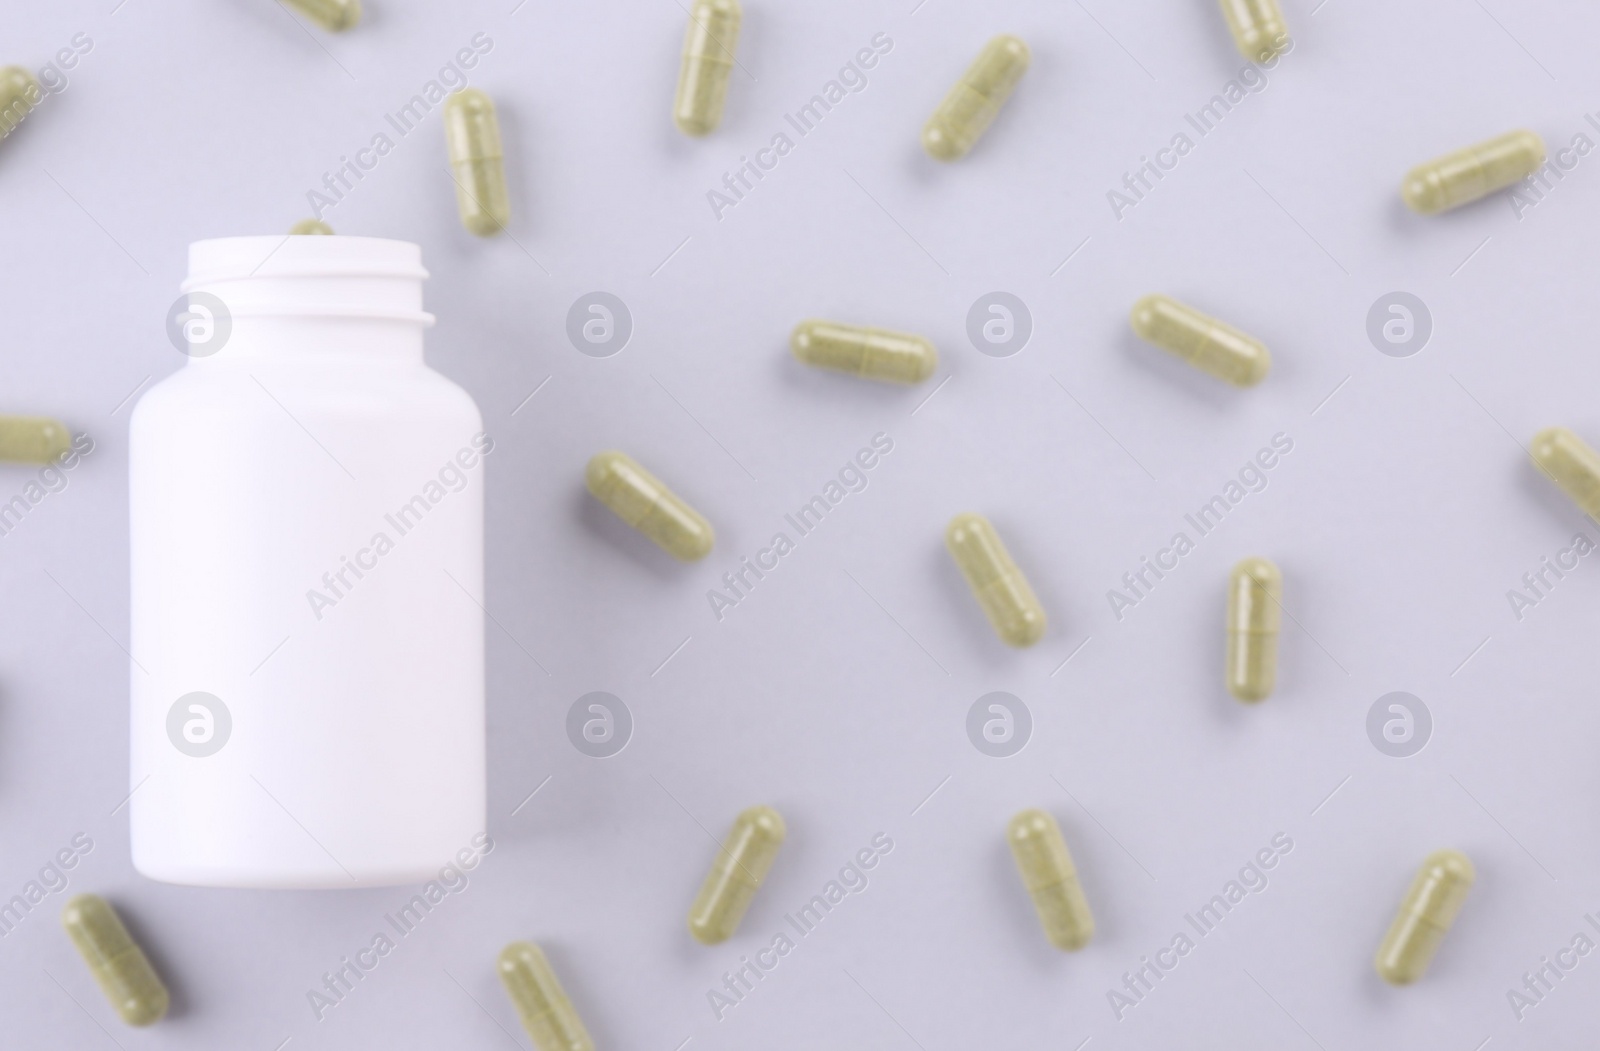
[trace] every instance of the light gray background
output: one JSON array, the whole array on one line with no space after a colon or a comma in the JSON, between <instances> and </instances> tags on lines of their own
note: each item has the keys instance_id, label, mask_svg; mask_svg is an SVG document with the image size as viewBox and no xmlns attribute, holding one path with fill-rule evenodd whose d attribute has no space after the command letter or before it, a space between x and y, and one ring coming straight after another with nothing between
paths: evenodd
<instances>
[{"instance_id":1,"label":"light gray background","mask_svg":"<svg viewBox=\"0 0 1600 1051\"><path fill-rule=\"evenodd\" d=\"M1592 692L1600 572L1592 555L1519 623L1505 596L1538 561L1594 527L1530 466L1519 444L1555 422L1600 441L1593 279L1600 159L1589 159L1520 221L1506 196L1430 221L1403 212L1396 185L1412 163L1519 125L1566 145L1600 98L1592 51L1600 16L1571 0L1286 0L1296 50L1122 222L1105 195L1242 68L1212 0L956 3L750 0L724 127L705 142L680 138L667 119L685 13L676 3L371 2L365 24L341 38L304 27L271 0L77 0L7 9L2 60L40 66L80 31L95 43L60 93L0 147L5 410L55 414L96 438L96 453L0 544L0 896L10 897L77 832L95 842L70 882L0 942L0 997L12 1046L290 1049L526 1045L491 964L507 940L541 940L603 1048L898 1047L1578 1048L1591 1040L1600 957L1591 956L1520 1023L1505 994L1600 911L1600 719ZM489 465L490 857L320 1023L305 993L376 933L412 890L256 894L155 885L131 872L126 837L127 585L125 459L129 393L181 365L162 328L194 238L282 231L309 212L304 196L480 31L495 45L471 78L499 103L517 215L511 236L481 242L459 228L436 113L326 216L339 231L420 241L431 268L429 361L475 394L499 446ZM58 906L74 891L102 892L121 906L175 991L173 1017L142 1033L119 1025L56 925ZM636 453L716 522L719 547L703 564L680 568L587 501L580 480L586 458L613 445ZM1476 859L1480 882L1425 983L1397 992L1375 979L1369 958L1422 856L1448 844ZM689 941L682 915L729 820L755 801L785 813L791 838L737 938L711 950ZM1008 652L991 634L941 547L943 523L967 508L990 515L1050 609L1050 633L1030 652ZM1068 956L1045 945L1003 845L1004 821L1027 805L1051 809L1072 845L1100 925L1091 947ZM1237 557L1273 556L1286 573L1282 682L1270 702L1245 709L1221 690L1223 581ZM1192 301L1264 338L1276 367L1255 391L1229 390L1131 338L1126 308L1152 289ZM986 38L1005 30L1029 40L1035 65L993 131L965 163L940 168L919 154L919 125ZM944 353L938 377L909 391L801 370L784 349L789 327L810 314L926 332ZM719 624L704 595L879 430L896 448L831 518ZM1104 596L1279 431L1296 444L1269 478L1120 624ZM1119 1023L1105 996L1280 831L1296 843L1270 880ZM705 994L880 831L896 846L854 894L719 1023ZM854 94L719 223L704 196L880 31L895 47ZM604 761L580 755L562 729L568 705L592 689L624 697L637 723L628 748ZM564 335L568 306L594 289L622 296L637 326L627 350L606 360L579 355ZM1015 692L1033 711L1034 740L1009 760L980 755L963 730L971 702L994 689ZM1410 760L1380 755L1364 732L1369 705L1394 689L1422 696L1437 722L1431 743ZM1426 300L1437 330L1417 357L1383 357L1364 334L1373 300L1401 288ZM1037 331L1016 357L981 356L965 336L968 307L997 288L1028 303ZM0 499L32 477L16 466L0 472Z\"/></svg>"}]
</instances>

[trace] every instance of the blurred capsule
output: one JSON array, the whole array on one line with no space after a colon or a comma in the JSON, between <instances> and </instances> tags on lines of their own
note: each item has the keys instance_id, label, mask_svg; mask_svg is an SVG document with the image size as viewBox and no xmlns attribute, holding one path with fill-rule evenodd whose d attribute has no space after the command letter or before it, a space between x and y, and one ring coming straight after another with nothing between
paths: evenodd
<instances>
[{"instance_id":1,"label":"blurred capsule","mask_svg":"<svg viewBox=\"0 0 1600 1051\"><path fill-rule=\"evenodd\" d=\"M692 136L703 136L716 129L722 119L729 79L734 65L742 12L738 0L695 0L691 7L681 62L680 77L674 104L673 119L680 132Z\"/></svg>"},{"instance_id":2,"label":"blurred capsule","mask_svg":"<svg viewBox=\"0 0 1600 1051\"><path fill-rule=\"evenodd\" d=\"M1263 344L1239 331L1165 295L1153 294L1141 298L1133 308L1130 319L1132 327L1140 338L1181 358L1205 372L1240 387L1249 387L1261 381L1270 369L1271 356Z\"/></svg>"},{"instance_id":3,"label":"blurred capsule","mask_svg":"<svg viewBox=\"0 0 1600 1051\"><path fill-rule=\"evenodd\" d=\"M498 968L502 982L520 1017L525 1030L538 1051L593 1051L594 1044L575 1008L564 991L542 950L535 943L520 941L507 945L498 958Z\"/></svg>"},{"instance_id":4,"label":"blurred capsule","mask_svg":"<svg viewBox=\"0 0 1600 1051\"><path fill-rule=\"evenodd\" d=\"M724 941L736 931L746 911L769 871L786 836L786 826L778 812L767 806L753 806L738 814L689 912L688 925L692 936L702 944L711 945Z\"/></svg>"},{"instance_id":5,"label":"blurred capsule","mask_svg":"<svg viewBox=\"0 0 1600 1051\"><path fill-rule=\"evenodd\" d=\"M932 343L924 337L875 328L854 326L812 319L801 322L792 332L790 344L794 356L806 364L846 372L866 378L907 383L917 383L930 377L938 367L938 354Z\"/></svg>"},{"instance_id":6,"label":"blurred capsule","mask_svg":"<svg viewBox=\"0 0 1600 1051\"><path fill-rule=\"evenodd\" d=\"M169 993L140 947L134 942L114 909L104 899L84 893L69 900L62 913L63 925L107 998L125 1023L135 1026L150 1025L163 1017L169 1008Z\"/></svg>"},{"instance_id":7,"label":"blurred capsule","mask_svg":"<svg viewBox=\"0 0 1600 1051\"><path fill-rule=\"evenodd\" d=\"M626 523L641 532L664 550L683 561L696 561L710 552L714 542L714 532L709 522L633 459L618 450L599 453L589 461L586 471L586 485L592 494Z\"/></svg>"},{"instance_id":8,"label":"blurred capsule","mask_svg":"<svg viewBox=\"0 0 1600 1051\"><path fill-rule=\"evenodd\" d=\"M1422 214L1436 214L1471 202L1516 183L1540 168L1546 157L1545 146L1539 134L1526 130L1517 130L1479 144L1462 149L1419 166L1407 174L1402 186L1402 198L1412 210Z\"/></svg>"},{"instance_id":9,"label":"blurred capsule","mask_svg":"<svg viewBox=\"0 0 1600 1051\"><path fill-rule=\"evenodd\" d=\"M510 221L509 193L505 176L501 138L494 104L486 93L476 88L466 88L451 94L445 102L444 123L452 174L456 185L459 214L465 228L478 236L491 236L501 231Z\"/></svg>"},{"instance_id":10,"label":"blurred capsule","mask_svg":"<svg viewBox=\"0 0 1600 1051\"><path fill-rule=\"evenodd\" d=\"M1377 953L1375 964L1378 974L1387 982L1397 985L1410 984L1423 976L1443 938L1454 922L1475 880L1475 870L1469 859L1461 851L1439 850L1429 856L1416 876Z\"/></svg>"},{"instance_id":11,"label":"blurred capsule","mask_svg":"<svg viewBox=\"0 0 1600 1051\"><path fill-rule=\"evenodd\" d=\"M1015 815L1008 826L1008 840L1024 884L1032 899L1039 919L1050 942L1060 950L1074 951L1086 945L1094 934L1094 921L1071 857L1054 817L1043 810L1029 809Z\"/></svg>"},{"instance_id":12,"label":"blurred capsule","mask_svg":"<svg viewBox=\"0 0 1600 1051\"><path fill-rule=\"evenodd\" d=\"M998 635L1007 644L1017 647L1031 646L1042 637L1047 627L1046 613L1028 582L1015 564L991 523L980 514L964 513L953 518L947 529L946 542L949 551Z\"/></svg>"},{"instance_id":13,"label":"blurred capsule","mask_svg":"<svg viewBox=\"0 0 1600 1051\"><path fill-rule=\"evenodd\" d=\"M1278 0L1221 0L1222 9L1240 52L1248 59L1255 62L1264 62L1287 50L1289 46L1288 32Z\"/></svg>"},{"instance_id":14,"label":"blurred capsule","mask_svg":"<svg viewBox=\"0 0 1600 1051\"><path fill-rule=\"evenodd\" d=\"M289 235L333 235L334 231L329 225L319 219L304 219L294 224L289 231Z\"/></svg>"},{"instance_id":15,"label":"blurred capsule","mask_svg":"<svg viewBox=\"0 0 1600 1051\"><path fill-rule=\"evenodd\" d=\"M0 67L0 139L5 138L32 110L43 98L42 89L31 72L20 66Z\"/></svg>"},{"instance_id":16,"label":"blurred capsule","mask_svg":"<svg viewBox=\"0 0 1600 1051\"><path fill-rule=\"evenodd\" d=\"M1031 55L1026 44L1016 36L1000 35L988 42L959 81L955 84L924 127L922 142L927 153L936 160L949 161L965 156L992 123L1029 66Z\"/></svg>"},{"instance_id":17,"label":"blurred capsule","mask_svg":"<svg viewBox=\"0 0 1600 1051\"><path fill-rule=\"evenodd\" d=\"M71 437L66 427L56 420L43 417L13 416L0 415L0 461L52 463L71 448Z\"/></svg>"},{"instance_id":18,"label":"blurred capsule","mask_svg":"<svg viewBox=\"0 0 1600 1051\"><path fill-rule=\"evenodd\" d=\"M1552 427L1539 432L1533 439L1531 451L1535 463L1590 517L1600 521L1600 455L1568 428Z\"/></svg>"},{"instance_id":19,"label":"blurred capsule","mask_svg":"<svg viewBox=\"0 0 1600 1051\"><path fill-rule=\"evenodd\" d=\"M360 0L288 0L292 5L329 32L339 32L353 27L360 22L362 12Z\"/></svg>"},{"instance_id":20,"label":"blurred capsule","mask_svg":"<svg viewBox=\"0 0 1600 1051\"><path fill-rule=\"evenodd\" d=\"M1233 569L1228 586L1226 684L1233 697L1251 703L1262 700L1271 695L1276 679L1278 639L1281 628L1282 576L1276 565L1266 558L1252 557L1239 562Z\"/></svg>"}]
</instances>

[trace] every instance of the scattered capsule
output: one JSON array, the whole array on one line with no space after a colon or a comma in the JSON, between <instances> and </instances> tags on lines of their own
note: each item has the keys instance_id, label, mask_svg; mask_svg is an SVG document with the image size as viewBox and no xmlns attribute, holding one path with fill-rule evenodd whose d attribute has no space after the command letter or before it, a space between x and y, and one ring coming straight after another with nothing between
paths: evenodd
<instances>
[{"instance_id":1,"label":"scattered capsule","mask_svg":"<svg viewBox=\"0 0 1600 1051\"><path fill-rule=\"evenodd\" d=\"M734 933L771 867L786 835L786 825L778 812L768 806L755 806L742 811L736 818L728 836L722 845L688 915L689 930L697 941L710 946L724 941Z\"/></svg>"},{"instance_id":2,"label":"scattered capsule","mask_svg":"<svg viewBox=\"0 0 1600 1051\"><path fill-rule=\"evenodd\" d=\"M1546 157L1545 146L1539 134L1526 130L1517 130L1441 157L1419 166L1408 173L1402 185L1402 198L1413 211L1429 215L1446 211L1479 199L1516 183L1540 168Z\"/></svg>"},{"instance_id":3,"label":"scattered capsule","mask_svg":"<svg viewBox=\"0 0 1600 1051\"><path fill-rule=\"evenodd\" d=\"M326 30L333 32L339 32L353 27L359 23L362 13L360 0L288 0L291 4Z\"/></svg>"},{"instance_id":4,"label":"scattered capsule","mask_svg":"<svg viewBox=\"0 0 1600 1051\"><path fill-rule=\"evenodd\" d=\"M1015 647L1026 647L1038 641L1044 634L1047 624L1046 613L1028 582L1015 564L991 523L983 515L965 512L952 519L946 531L946 545L996 632L1003 641Z\"/></svg>"},{"instance_id":5,"label":"scattered capsule","mask_svg":"<svg viewBox=\"0 0 1600 1051\"><path fill-rule=\"evenodd\" d=\"M497 959L501 979L526 1031L537 1051L593 1051L595 1045L541 949L535 943L521 941L508 944Z\"/></svg>"},{"instance_id":6,"label":"scattered capsule","mask_svg":"<svg viewBox=\"0 0 1600 1051\"><path fill-rule=\"evenodd\" d=\"M589 492L625 522L642 533L671 555L683 561L695 561L709 553L714 543L714 532L710 523L632 458L618 451L607 451L592 457L586 469L586 482Z\"/></svg>"},{"instance_id":7,"label":"scattered capsule","mask_svg":"<svg viewBox=\"0 0 1600 1051\"><path fill-rule=\"evenodd\" d=\"M686 135L703 136L716 129L722 118L730 76L733 69L742 13L738 0L695 0L690 10L673 113L674 124Z\"/></svg>"},{"instance_id":8,"label":"scattered capsule","mask_svg":"<svg viewBox=\"0 0 1600 1051\"><path fill-rule=\"evenodd\" d=\"M1242 560L1234 567L1229 582L1227 627L1226 685L1234 697L1245 702L1261 701L1271 694L1276 680L1278 639L1281 626L1282 576L1276 565L1266 558L1253 557Z\"/></svg>"},{"instance_id":9,"label":"scattered capsule","mask_svg":"<svg viewBox=\"0 0 1600 1051\"><path fill-rule=\"evenodd\" d=\"M31 72L20 66L0 67L0 140L9 135L43 98L42 89Z\"/></svg>"},{"instance_id":10,"label":"scattered capsule","mask_svg":"<svg viewBox=\"0 0 1600 1051\"><path fill-rule=\"evenodd\" d=\"M11 416L0 415L0 460L17 462L48 463L54 462L71 448L71 437L66 427L56 420L43 417Z\"/></svg>"},{"instance_id":11,"label":"scattered capsule","mask_svg":"<svg viewBox=\"0 0 1600 1051\"><path fill-rule=\"evenodd\" d=\"M802 321L792 332L790 344L794 356L805 364L851 373L865 378L906 383L921 382L933 374L938 365L938 353L932 342L923 337L876 328L853 326L815 319Z\"/></svg>"},{"instance_id":12,"label":"scattered capsule","mask_svg":"<svg viewBox=\"0 0 1600 1051\"><path fill-rule=\"evenodd\" d=\"M123 1021L132 1026L149 1026L163 1017L169 1008L169 993L144 953L131 937L113 907L97 896L83 893L69 900L62 913L63 926L83 957L96 981Z\"/></svg>"},{"instance_id":13,"label":"scattered capsule","mask_svg":"<svg viewBox=\"0 0 1600 1051\"><path fill-rule=\"evenodd\" d=\"M1589 516L1600 522L1600 455L1569 429L1553 427L1541 431L1534 437L1531 450L1534 461Z\"/></svg>"},{"instance_id":14,"label":"scattered capsule","mask_svg":"<svg viewBox=\"0 0 1600 1051\"><path fill-rule=\"evenodd\" d=\"M1130 319L1133 330L1142 339L1181 358L1205 372L1240 387L1248 387L1260 382L1270 369L1271 356L1263 344L1239 331L1165 295L1154 294L1143 297L1134 305Z\"/></svg>"},{"instance_id":15,"label":"scattered capsule","mask_svg":"<svg viewBox=\"0 0 1600 1051\"><path fill-rule=\"evenodd\" d=\"M1445 849L1435 852L1427 858L1414 880L1377 953L1375 964L1379 976L1393 985L1410 984L1423 976L1444 936L1454 922L1475 879L1475 870L1469 859L1459 851Z\"/></svg>"},{"instance_id":16,"label":"scattered capsule","mask_svg":"<svg viewBox=\"0 0 1600 1051\"><path fill-rule=\"evenodd\" d=\"M1094 920L1068 850L1055 818L1043 810L1029 809L1015 815L1008 826L1008 839L1023 882L1033 901L1039 919L1051 944L1064 951L1075 951L1086 945L1094 934Z\"/></svg>"},{"instance_id":17,"label":"scattered capsule","mask_svg":"<svg viewBox=\"0 0 1600 1051\"><path fill-rule=\"evenodd\" d=\"M456 187L459 213L465 229L479 236L491 236L501 231L510 221L509 193L505 177L501 137L494 104L486 93L476 88L465 88L450 95L445 104L444 121L449 157Z\"/></svg>"},{"instance_id":18,"label":"scattered capsule","mask_svg":"<svg viewBox=\"0 0 1600 1051\"><path fill-rule=\"evenodd\" d=\"M951 89L922 130L922 143L927 153L936 160L951 161L965 156L990 126L1029 66L1030 52L1025 42L1015 36L1001 35L989 41L962 77Z\"/></svg>"},{"instance_id":19,"label":"scattered capsule","mask_svg":"<svg viewBox=\"0 0 1600 1051\"><path fill-rule=\"evenodd\" d=\"M289 231L290 235L333 235L334 231L331 226L318 219L304 219L294 224Z\"/></svg>"},{"instance_id":20,"label":"scattered capsule","mask_svg":"<svg viewBox=\"0 0 1600 1051\"><path fill-rule=\"evenodd\" d=\"M1287 50L1289 45L1288 31L1278 0L1221 0L1221 7L1240 52L1249 60L1262 63Z\"/></svg>"}]
</instances>

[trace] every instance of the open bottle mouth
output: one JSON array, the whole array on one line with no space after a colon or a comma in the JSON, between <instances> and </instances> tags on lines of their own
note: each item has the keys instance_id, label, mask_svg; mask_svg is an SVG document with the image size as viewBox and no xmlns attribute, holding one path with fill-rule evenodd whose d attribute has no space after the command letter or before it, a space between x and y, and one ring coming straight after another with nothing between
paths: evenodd
<instances>
[{"instance_id":1,"label":"open bottle mouth","mask_svg":"<svg viewBox=\"0 0 1600 1051\"><path fill-rule=\"evenodd\" d=\"M232 317L308 317L387 320L430 327L436 319L422 309L422 282L429 276L421 261L421 247L410 242L368 237L270 235L211 239L192 243L189 252L189 276L180 289L185 294L201 292L221 298Z\"/></svg>"}]
</instances>

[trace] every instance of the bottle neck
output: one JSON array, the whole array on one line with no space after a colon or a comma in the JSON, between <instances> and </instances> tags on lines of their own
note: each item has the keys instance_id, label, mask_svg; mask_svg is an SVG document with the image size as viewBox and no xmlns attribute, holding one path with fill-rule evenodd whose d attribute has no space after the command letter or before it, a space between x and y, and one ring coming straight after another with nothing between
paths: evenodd
<instances>
[{"instance_id":1,"label":"bottle neck","mask_svg":"<svg viewBox=\"0 0 1600 1051\"><path fill-rule=\"evenodd\" d=\"M197 242L190 247L190 275L183 287L187 302L171 319L174 341L188 349L191 362L221 365L234 361L316 360L368 364L377 362L422 363L422 330L434 321L422 308L422 283L426 276L417 245L399 241L330 235L227 238Z\"/></svg>"},{"instance_id":2,"label":"bottle neck","mask_svg":"<svg viewBox=\"0 0 1600 1051\"><path fill-rule=\"evenodd\" d=\"M348 363L354 365L378 364L421 365L423 361L423 333L421 325L412 321L366 317L284 315L248 315L230 318L231 329L218 349L203 356L190 356L190 364L225 367L231 363L283 362L309 360Z\"/></svg>"}]
</instances>

